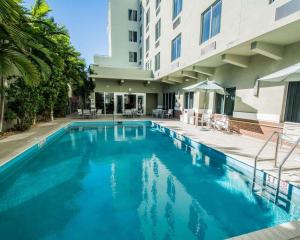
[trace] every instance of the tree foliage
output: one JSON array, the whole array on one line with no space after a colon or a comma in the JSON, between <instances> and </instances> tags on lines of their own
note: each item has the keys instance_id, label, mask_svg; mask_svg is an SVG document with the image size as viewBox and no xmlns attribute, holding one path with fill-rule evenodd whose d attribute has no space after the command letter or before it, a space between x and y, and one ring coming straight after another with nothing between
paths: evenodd
<instances>
[{"instance_id":1,"label":"tree foliage","mask_svg":"<svg viewBox=\"0 0 300 240\"><path fill-rule=\"evenodd\" d=\"M85 96L91 92L94 88L87 76L86 65L80 55L71 44L70 37L65 27L58 24L48 15L51 9L45 0L37 0L30 10L24 8L19 0L6 0L0 2L0 113L0 132L1 132L4 113L4 97L7 96L7 111L17 116L17 127L23 130L31 126L38 113L44 120L53 119L53 112L58 116L65 116L68 103L68 94L70 86L78 96ZM5 95L4 90L7 81L8 85Z\"/></svg>"}]
</instances>

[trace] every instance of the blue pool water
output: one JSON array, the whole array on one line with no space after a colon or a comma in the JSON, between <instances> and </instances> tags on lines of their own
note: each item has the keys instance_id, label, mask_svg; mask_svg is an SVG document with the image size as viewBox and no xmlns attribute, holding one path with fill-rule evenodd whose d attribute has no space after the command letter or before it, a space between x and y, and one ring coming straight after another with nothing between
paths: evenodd
<instances>
[{"instance_id":1,"label":"blue pool water","mask_svg":"<svg viewBox=\"0 0 300 240\"><path fill-rule=\"evenodd\" d=\"M138 126L106 126L100 125L83 128L72 127L54 141L43 147L29 158L18 162L0 174L0 233L1 239L9 240L62 239L173 239L222 239L242 234L289 221L292 217L282 209L251 193L248 179L225 164L225 160L213 157L204 151L188 150L184 144L163 134L156 129L142 123Z\"/></svg>"}]
</instances>

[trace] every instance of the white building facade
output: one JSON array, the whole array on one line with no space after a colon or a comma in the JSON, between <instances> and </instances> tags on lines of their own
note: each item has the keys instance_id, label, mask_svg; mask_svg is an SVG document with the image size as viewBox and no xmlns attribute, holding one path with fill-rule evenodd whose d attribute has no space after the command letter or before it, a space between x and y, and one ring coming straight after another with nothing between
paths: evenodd
<instances>
[{"instance_id":1,"label":"white building facade","mask_svg":"<svg viewBox=\"0 0 300 240\"><path fill-rule=\"evenodd\" d=\"M286 81L278 82L268 82L258 81L259 78L286 68L300 62L300 0L202 0L109 0L109 22L108 31L110 47L109 56L95 56L95 63L92 67L93 71L90 77L94 78L96 82L96 93L100 101L99 93L103 94L104 99L107 94L112 94L114 109L108 112L122 113L126 108L126 102L135 101L136 103L127 107L142 108L144 114L148 113L159 104L167 109L172 108L180 114L185 109L193 109L196 115L205 111L220 114L228 114L231 118L231 125L239 132L252 134L264 137L269 132L282 127L283 122L300 122L300 77L293 78L293 82ZM186 92L182 88L208 79L214 81L226 88L228 94L225 98L214 93L206 94L199 92Z\"/></svg>"}]
</instances>

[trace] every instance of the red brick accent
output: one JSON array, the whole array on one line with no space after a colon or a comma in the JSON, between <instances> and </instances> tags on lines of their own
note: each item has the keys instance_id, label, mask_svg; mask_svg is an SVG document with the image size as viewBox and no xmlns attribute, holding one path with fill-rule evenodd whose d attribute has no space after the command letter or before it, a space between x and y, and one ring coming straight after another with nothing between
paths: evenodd
<instances>
[{"instance_id":1,"label":"red brick accent","mask_svg":"<svg viewBox=\"0 0 300 240\"><path fill-rule=\"evenodd\" d=\"M230 118L230 130L237 133L254 137L262 139L266 139L275 131L282 132L282 124L270 123L272 122L255 121L251 120L234 118Z\"/></svg>"}]
</instances>

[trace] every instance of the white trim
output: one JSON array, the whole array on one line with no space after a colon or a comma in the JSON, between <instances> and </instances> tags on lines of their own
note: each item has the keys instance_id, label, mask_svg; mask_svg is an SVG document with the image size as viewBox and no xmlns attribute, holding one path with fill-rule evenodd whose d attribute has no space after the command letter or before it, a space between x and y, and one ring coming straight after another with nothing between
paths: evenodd
<instances>
[{"instance_id":1,"label":"white trim","mask_svg":"<svg viewBox=\"0 0 300 240\"><path fill-rule=\"evenodd\" d=\"M253 120L264 121L279 123L280 123L280 115L278 114L270 114L254 113L238 112L234 112L233 115L233 117L237 118Z\"/></svg>"}]
</instances>

